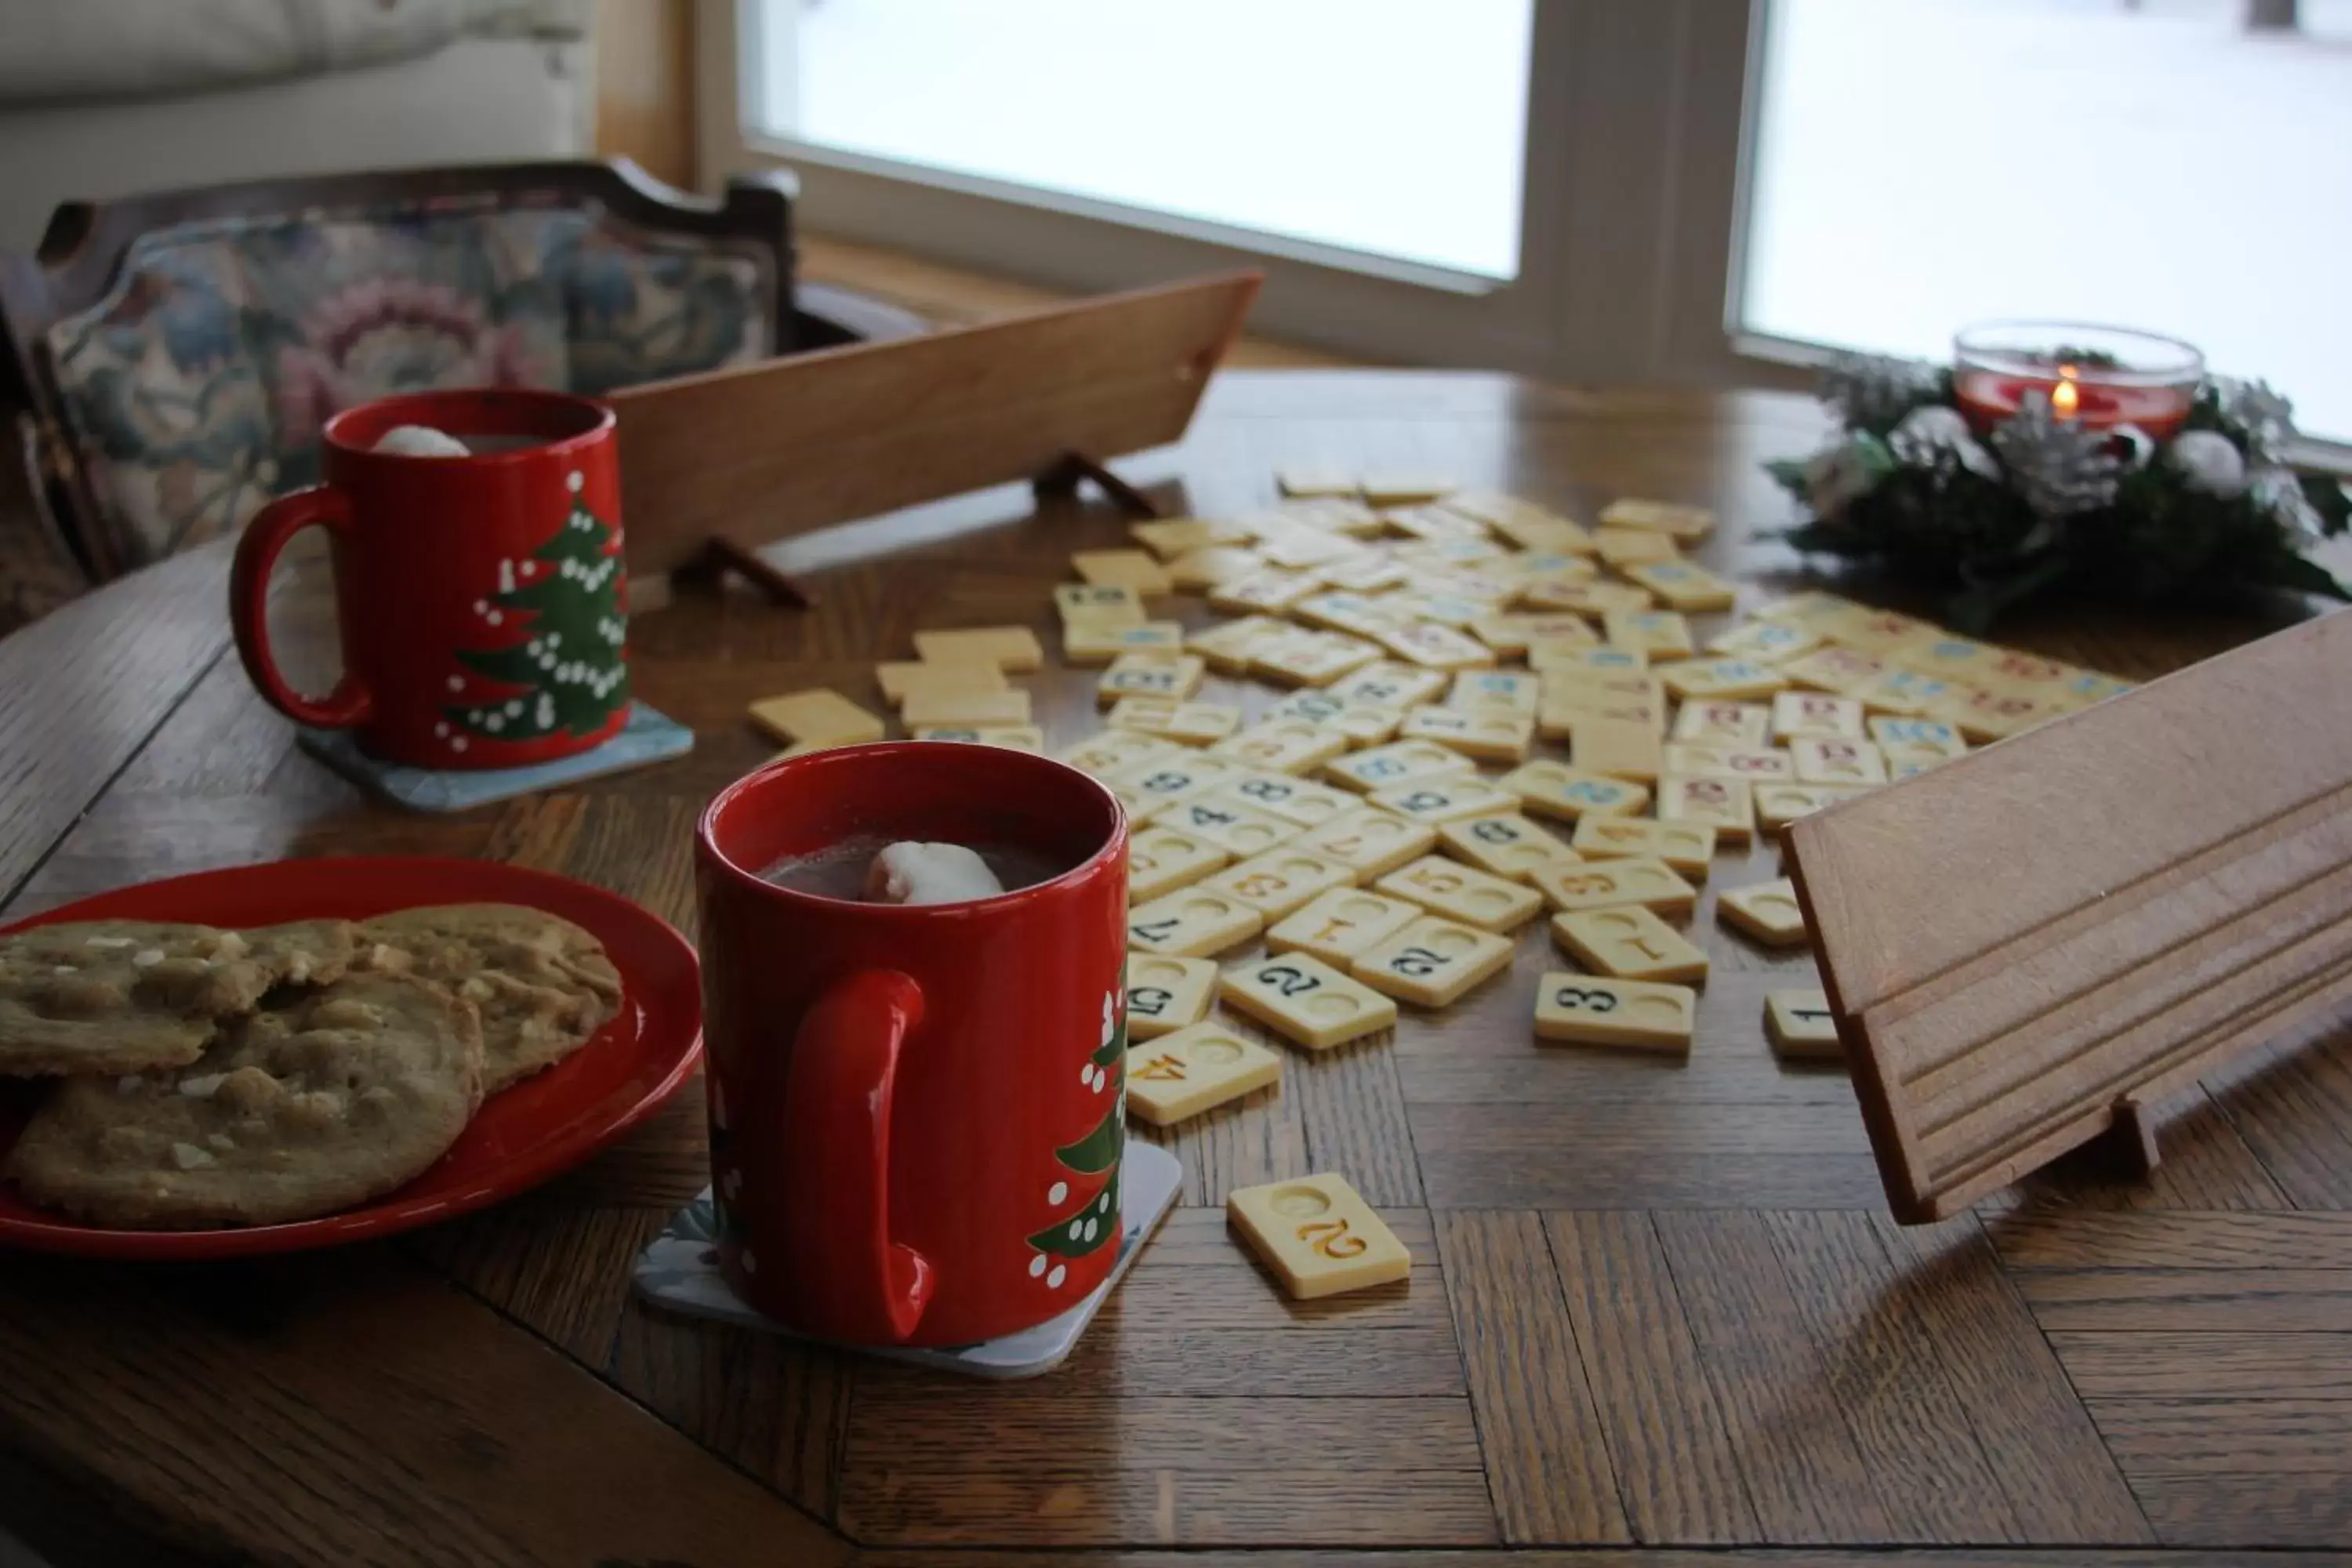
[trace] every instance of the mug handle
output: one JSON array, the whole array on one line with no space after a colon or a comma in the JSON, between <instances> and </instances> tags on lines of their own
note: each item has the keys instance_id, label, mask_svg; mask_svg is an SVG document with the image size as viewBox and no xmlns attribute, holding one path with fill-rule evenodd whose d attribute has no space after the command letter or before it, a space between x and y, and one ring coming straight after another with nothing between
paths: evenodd
<instances>
[{"instance_id":1,"label":"mug handle","mask_svg":"<svg viewBox=\"0 0 2352 1568\"><path fill-rule=\"evenodd\" d=\"M314 700L296 691L280 672L267 636L266 611L269 578L282 551L296 532L314 524L346 536L354 525L349 499L330 486L316 486L291 492L267 504L247 527L236 551L230 582L230 619L239 657L252 682L270 704L299 723L327 729L352 727L364 721L373 712L373 700L354 673L347 670L326 698Z\"/></svg>"},{"instance_id":2,"label":"mug handle","mask_svg":"<svg viewBox=\"0 0 2352 1568\"><path fill-rule=\"evenodd\" d=\"M902 1046L923 1016L923 994L914 979L894 970L859 972L831 987L804 1018L790 1059L779 1146L791 1216L785 1228L793 1256L784 1260L815 1310L811 1326L825 1337L868 1344L902 1343L912 1336L937 1283L932 1265L919 1252L889 1237L888 1172L895 1079Z\"/></svg>"}]
</instances>

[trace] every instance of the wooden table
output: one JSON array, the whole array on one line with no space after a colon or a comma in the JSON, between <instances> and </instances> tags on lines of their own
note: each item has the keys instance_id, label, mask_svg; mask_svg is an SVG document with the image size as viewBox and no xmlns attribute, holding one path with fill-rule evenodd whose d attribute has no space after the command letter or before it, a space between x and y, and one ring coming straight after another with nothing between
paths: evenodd
<instances>
[{"instance_id":1,"label":"wooden table","mask_svg":"<svg viewBox=\"0 0 2352 1568\"><path fill-rule=\"evenodd\" d=\"M652 1314L629 1297L629 1260L705 1180L698 1091L577 1173L497 1211L391 1243L232 1268L126 1268L17 1255L0 1258L0 1520L64 1563L233 1560L347 1563L799 1563L915 1548L1948 1545L2063 1555L2345 1544L2352 1528L2352 1055L2339 1037L2255 1062L2181 1109L2160 1173L2144 1187L2081 1157L1961 1221L1918 1231L1891 1226L1843 1075L1776 1064L1759 1027L1763 990L1811 973L1721 933L1705 905L1694 924L1717 964L1688 1062L1533 1044L1534 976L1558 961L1531 926L1514 970L1454 1010L1328 1057L1289 1056L1281 1089L1165 1137L1187 1168L1181 1205L1067 1368L1025 1384L985 1385ZM1109 510L997 491L799 542L788 555L823 596L813 614L688 595L633 626L639 693L699 732L682 763L453 819L374 806L300 754L226 651L222 556L202 552L128 580L0 645L0 883L12 915L142 877L284 856L399 852L496 856L613 887L690 928L689 826L702 800L770 752L741 721L751 699L820 683L873 702L872 661L909 655L916 627L1024 621L1045 634L1069 551L1122 541ZM1739 537L1786 515L1757 463L1809 448L1822 426L1811 404L1780 395L1595 395L1477 375L1236 372L1220 378L1185 446L1126 466L1171 510L1217 513L1265 501L1280 461L1434 468L1583 512L1622 492L1713 504L1728 524L1705 557L1752 579L1792 564L1779 547ZM1227 1237L1217 1205L1229 1186L1327 1168L1347 1173L1416 1253L1410 1286L1304 1306L1286 1302ZM2252 634L2247 624L2073 614L2019 629L2032 647L2131 676L2150 676ZM1030 680L1056 744L1095 728L1087 675L1055 668ZM320 644L326 610L314 583L280 595L289 637ZM1771 876L1762 852L1717 861L1716 889Z\"/></svg>"}]
</instances>

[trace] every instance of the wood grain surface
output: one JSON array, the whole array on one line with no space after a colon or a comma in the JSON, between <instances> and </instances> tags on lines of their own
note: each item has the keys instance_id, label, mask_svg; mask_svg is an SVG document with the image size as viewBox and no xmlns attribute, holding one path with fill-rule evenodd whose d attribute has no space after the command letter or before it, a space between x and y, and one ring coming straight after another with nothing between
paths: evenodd
<instances>
[{"instance_id":1,"label":"wood grain surface","mask_svg":"<svg viewBox=\"0 0 2352 1568\"><path fill-rule=\"evenodd\" d=\"M0 1521L65 1568L102 1562L617 1563L1111 1562L1376 1566L1501 1549L1545 1568L1900 1562L1942 1565L2340 1562L2352 1523L2352 1049L2322 1020L2185 1095L2152 1181L2084 1150L1937 1227L1891 1223L1846 1075L1775 1059L1760 1026L1766 990L1816 983L1810 957L1758 948L1717 926L1717 893L1780 874L1771 846L1720 856L1689 931L1715 962L1688 1060L1535 1042L1535 977L1561 963L1536 926L1509 970L1452 1007L1333 1053L1286 1053L1281 1083L1155 1139L1184 1162L1180 1204L1066 1366L1034 1383L988 1385L661 1314L631 1298L628 1259L707 1179L697 1089L587 1165L499 1209L394 1242L222 1270L102 1268L24 1254L0 1260ZM753 699L822 684L878 710L874 662L910 657L917 628L1022 623L1055 646L1049 591L1074 552L1129 542L1110 509L1003 488L798 537L775 557L818 590L815 610L783 613L739 590L687 590L631 626L638 691L698 733L688 758L448 819L396 814L323 773L224 661L218 554L202 552L108 589L0 650L0 858L14 914L143 877L281 856L408 851L495 857L587 879L691 925L687 832L708 795L773 752L742 719ZM1799 584L1792 558L1759 533L1784 517L1758 461L1809 449L1821 416L1793 397L1574 391L1482 375L1298 372L1220 375L1181 447L1120 464L1171 515L1262 507L1278 465L1433 468L1588 516L1621 493L1713 505L1726 524L1699 558L1747 584L1746 605ZM1411 1279L1360 1295L1292 1303L1228 1234L1219 1206L1232 1186L1329 1168L1349 1175L1414 1255ZM2143 679L2268 630L2253 620L2066 608L2007 631L2024 646ZM1097 727L1089 675L1052 662L1023 684L1056 746ZM280 596L289 648L321 665L332 629L310 579ZM1271 689L1214 680L1209 694L1263 711ZM2042 854L2026 816L2000 854ZM1197 625L1202 602L1178 596L1153 610Z\"/></svg>"}]
</instances>

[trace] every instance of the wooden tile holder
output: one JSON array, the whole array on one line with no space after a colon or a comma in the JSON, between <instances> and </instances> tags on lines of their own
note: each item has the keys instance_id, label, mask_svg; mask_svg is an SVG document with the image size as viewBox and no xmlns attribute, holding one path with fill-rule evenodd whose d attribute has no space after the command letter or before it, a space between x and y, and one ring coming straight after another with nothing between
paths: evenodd
<instances>
[{"instance_id":1,"label":"wooden tile holder","mask_svg":"<svg viewBox=\"0 0 2352 1568\"><path fill-rule=\"evenodd\" d=\"M1243 270L1074 303L998 322L887 342L852 345L618 390L608 395L618 417L629 569L634 578L711 569L738 571L783 602L807 602L799 586L758 558L759 547L818 528L999 483L1033 480L1041 495L1063 494L1089 479L1126 510L1156 516L1149 500L1102 465L1107 458L1180 439L1214 369L1238 333L1262 275Z\"/></svg>"},{"instance_id":2,"label":"wooden tile holder","mask_svg":"<svg viewBox=\"0 0 2352 1568\"><path fill-rule=\"evenodd\" d=\"M1790 828L1789 865L1819 944L1823 977L1891 1205L1906 1224L1948 1216L2074 1147L2110 1132L2145 1165L2156 1159L2153 1109L2232 1058L2342 1006L2352 994L2352 614L2306 623L1887 789L1803 819Z\"/></svg>"}]
</instances>

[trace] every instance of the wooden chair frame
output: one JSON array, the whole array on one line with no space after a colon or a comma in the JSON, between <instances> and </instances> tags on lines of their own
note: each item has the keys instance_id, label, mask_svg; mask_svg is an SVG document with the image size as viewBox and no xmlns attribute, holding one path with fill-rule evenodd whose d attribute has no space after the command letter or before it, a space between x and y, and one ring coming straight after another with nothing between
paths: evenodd
<instances>
[{"instance_id":1,"label":"wooden chair frame","mask_svg":"<svg viewBox=\"0 0 2352 1568\"><path fill-rule=\"evenodd\" d=\"M921 333L928 325L910 313L836 289L796 286L792 211L798 184L788 171L772 171L733 177L719 200L699 198L660 183L626 160L531 163L268 179L58 206L35 254L0 256L0 411L16 422L31 490L47 528L66 543L92 581L105 581L127 569L91 490L62 411L47 357L47 338L52 325L91 307L115 284L131 244L149 232L200 221L308 209L352 209L445 198L534 194L596 202L619 217L656 232L751 241L773 251L772 352L776 354Z\"/></svg>"}]
</instances>

